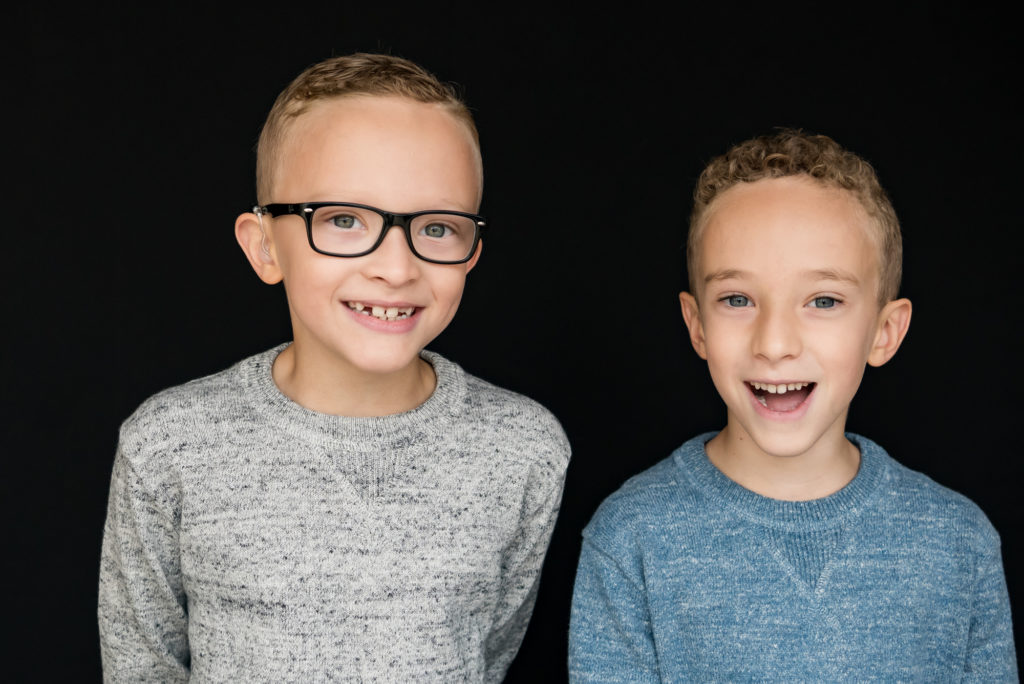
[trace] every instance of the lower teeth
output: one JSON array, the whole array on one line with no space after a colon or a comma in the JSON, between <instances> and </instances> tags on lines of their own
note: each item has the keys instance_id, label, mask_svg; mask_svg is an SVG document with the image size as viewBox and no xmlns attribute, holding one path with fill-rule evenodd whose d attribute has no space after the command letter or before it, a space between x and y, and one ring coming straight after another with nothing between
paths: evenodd
<instances>
[{"instance_id":1,"label":"lower teeth","mask_svg":"<svg viewBox=\"0 0 1024 684\"><path fill-rule=\"evenodd\" d=\"M399 320L407 318L411 315L403 312L399 313L393 318L386 315L377 316L373 314L371 308L366 308L358 309L355 307L350 306L349 308L363 315L376 318L383 321L390 321Z\"/></svg>"},{"instance_id":2,"label":"lower teeth","mask_svg":"<svg viewBox=\"0 0 1024 684\"><path fill-rule=\"evenodd\" d=\"M376 318L379 320L388 321L399 320L403 319L408 318L409 314L399 314L394 318L390 318L386 316L373 316L370 312L363 310L365 311L358 312L364 315Z\"/></svg>"}]
</instances>

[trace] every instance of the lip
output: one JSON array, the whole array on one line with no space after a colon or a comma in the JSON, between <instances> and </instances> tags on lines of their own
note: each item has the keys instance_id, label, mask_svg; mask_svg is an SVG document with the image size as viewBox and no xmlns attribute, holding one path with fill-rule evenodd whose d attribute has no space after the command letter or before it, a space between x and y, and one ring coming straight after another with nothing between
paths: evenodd
<instances>
[{"instance_id":1,"label":"lip","mask_svg":"<svg viewBox=\"0 0 1024 684\"><path fill-rule=\"evenodd\" d=\"M347 306L349 302L356 302L361 303L367 306L377 306L386 308L390 307L401 308L423 308L415 303L403 300L395 301L368 299L350 298L342 301Z\"/></svg>"},{"instance_id":2,"label":"lip","mask_svg":"<svg viewBox=\"0 0 1024 684\"><path fill-rule=\"evenodd\" d=\"M407 333L416 327L424 308L408 302L390 302L378 300L350 299L341 301L341 305L346 313L353 318L355 322L372 331L397 334ZM390 321L382 320L371 315L362 313L348 306L349 301L362 303L368 307L377 306L385 308L391 307L400 308L415 308L413 314L405 318Z\"/></svg>"},{"instance_id":3,"label":"lip","mask_svg":"<svg viewBox=\"0 0 1024 684\"><path fill-rule=\"evenodd\" d=\"M760 416L775 422L790 422L798 420L806 414L816 394L818 383L804 380L787 380L783 381L763 380L751 380L743 382L750 402L756 413ZM780 412L772 411L759 402L750 384L753 382L772 384L783 384L811 382L813 386L804 401L792 411Z\"/></svg>"}]
</instances>

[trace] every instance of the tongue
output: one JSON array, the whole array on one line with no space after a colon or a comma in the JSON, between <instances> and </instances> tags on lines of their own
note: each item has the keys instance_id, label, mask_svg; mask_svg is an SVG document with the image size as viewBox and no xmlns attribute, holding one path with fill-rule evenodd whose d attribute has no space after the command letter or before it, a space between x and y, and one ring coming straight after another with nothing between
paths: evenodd
<instances>
[{"instance_id":1,"label":"tongue","mask_svg":"<svg viewBox=\"0 0 1024 684\"><path fill-rule=\"evenodd\" d=\"M788 412L794 410L805 400L809 393L809 388L805 388L798 390L794 390L788 391L784 394L776 394L766 393L763 395L769 409L776 412Z\"/></svg>"}]
</instances>

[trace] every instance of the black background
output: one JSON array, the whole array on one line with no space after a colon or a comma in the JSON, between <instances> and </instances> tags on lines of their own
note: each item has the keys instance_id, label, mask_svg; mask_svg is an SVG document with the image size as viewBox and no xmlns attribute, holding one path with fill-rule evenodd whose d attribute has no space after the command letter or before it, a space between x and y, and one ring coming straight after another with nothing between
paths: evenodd
<instances>
[{"instance_id":1,"label":"black background","mask_svg":"<svg viewBox=\"0 0 1024 684\"><path fill-rule=\"evenodd\" d=\"M100 541L117 427L143 399L162 388L204 375L289 338L283 290L259 283L233 239L233 219L254 203L254 143L275 95L303 68L328 56L362 50L404 55L461 86L479 121L486 176L483 210L493 225L455 321L432 346L475 374L538 399L561 419L574 448L560 519L548 554L536 612L509 681L563 680L571 585L583 526L605 495L697 432L721 427L725 415L704 368L685 338L676 296L684 283L682 243L693 183L706 161L735 142L782 124L828 134L873 162L902 220L906 252L903 294L914 301L914 319L905 345L890 365L869 371L850 413L849 428L879 441L896 459L973 498L999 529L1015 613L1023 620L1024 521L1019 508L1021 391L1020 179L1021 140L1019 42L1010 18L990 11L903 3L876 9L855 3L842 10L777 3L753 13L739 7L601 10L588 6L336 3L207 8L157 3L137 10L99 3L73 8L40 4L10 16L5 32L26 38L3 96L9 115L5 245L14 269L4 289L6 330L3 359L6 534L7 645L6 676L19 680L92 680L100 677L95 609Z\"/></svg>"}]
</instances>

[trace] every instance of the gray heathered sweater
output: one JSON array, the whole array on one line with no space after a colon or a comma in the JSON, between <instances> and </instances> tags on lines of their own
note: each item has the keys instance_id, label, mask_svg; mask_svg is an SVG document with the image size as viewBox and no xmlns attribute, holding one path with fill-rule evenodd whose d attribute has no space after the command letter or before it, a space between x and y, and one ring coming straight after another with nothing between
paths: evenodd
<instances>
[{"instance_id":1,"label":"gray heathered sweater","mask_svg":"<svg viewBox=\"0 0 1024 684\"><path fill-rule=\"evenodd\" d=\"M123 425L114 466L102 552L98 610L104 671L107 681L302 681L500 681L518 649L532 610L541 566L559 506L570 447L557 420L538 403L475 378L439 355L423 352L437 373L437 389L423 405L406 413L386 417L346 418L312 412L287 399L276 387L269 372L280 347L247 359L223 372L160 393L145 402Z\"/></svg>"}]
</instances>

